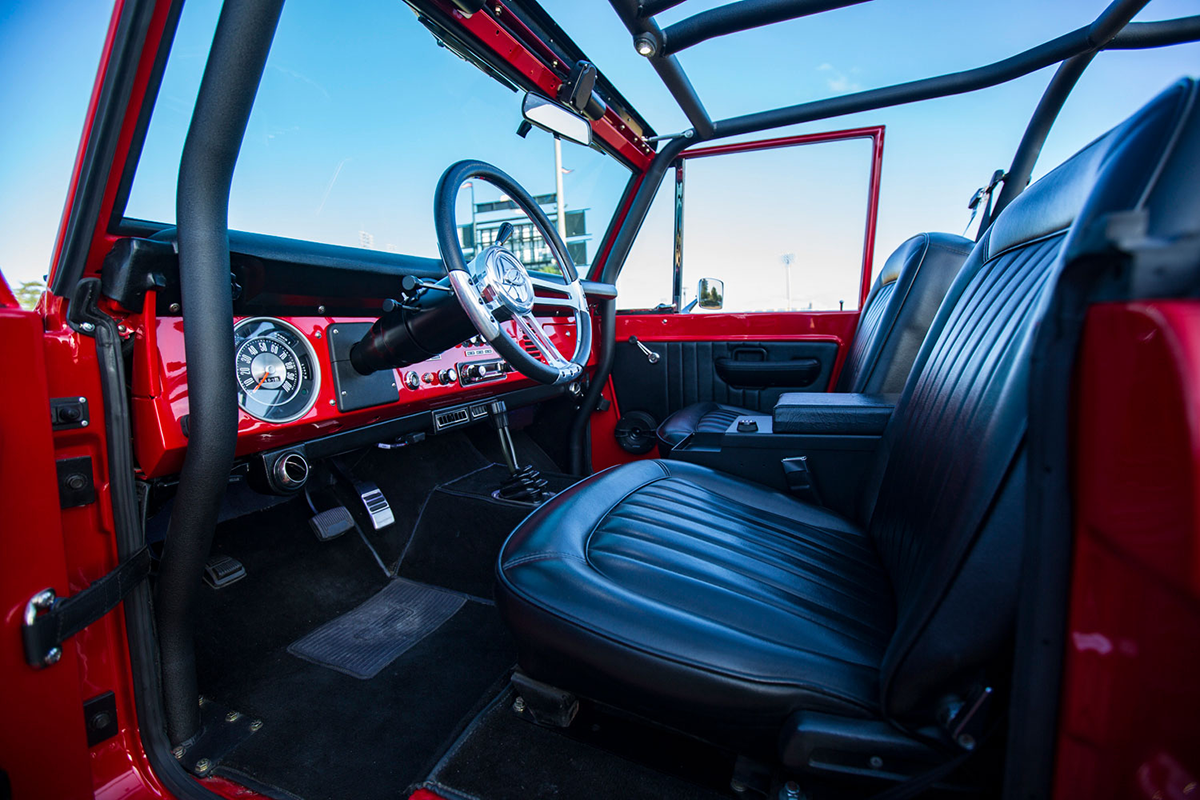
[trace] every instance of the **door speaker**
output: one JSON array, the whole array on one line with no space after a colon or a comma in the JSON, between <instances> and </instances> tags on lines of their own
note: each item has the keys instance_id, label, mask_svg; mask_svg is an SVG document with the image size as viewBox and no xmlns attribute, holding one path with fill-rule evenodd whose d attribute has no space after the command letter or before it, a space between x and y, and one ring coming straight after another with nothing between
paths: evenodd
<instances>
[{"instance_id":1,"label":"door speaker","mask_svg":"<svg viewBox=\"0 0 1200 800\"><path fill-rule=\"evenodd\" d=\"M653 449L657 444L655 433L658 424L654 417L648 413L640 411L632 411L622 415L615 428L614 435L620 447L627 452L634 454L644 454Z\"/></svg>"}]
</instances>

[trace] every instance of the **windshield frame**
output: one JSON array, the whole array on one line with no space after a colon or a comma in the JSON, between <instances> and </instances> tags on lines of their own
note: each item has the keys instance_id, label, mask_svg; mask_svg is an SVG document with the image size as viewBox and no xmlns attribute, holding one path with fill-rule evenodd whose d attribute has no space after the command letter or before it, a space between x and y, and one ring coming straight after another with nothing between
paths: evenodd
<instances>
[{"instance_id":1,"label":"windshield frame","mask_svg":"<svg viewBox=\"0 0 1200 800\"><path fill-rule=\"evenodd\" d=\"M405 0L423 26L449 49L495 80L512 84L520 90L553 98L568 76L571 64L587 57L538 6L538 15L524 8L497 6L501 13L475 13L467 16L457 11L448 12L435 0ZM606 107L603 117L589 121L593 131L593 147L630 171L617 204L603 226L589 274L598 274L611 247L613 236L629 207L632 194L655 154L654 131L605 78L596 81L596 93L602 92ZM163 237L173 231L175 224L126 216L130 196L182 12L184 0L171 0L167 19L129 142L126 156L104 230L112 236ZM394 261L398 272L410 267L414 256L381 252L372 254L382 261ZM304 245L308 240L258 234L249 238ZM549 20L552 45L546 43L533 29L545 29ZM356 247L312 242L323 249L329 247L358 252Z\"/></svg>"}]
</instances>

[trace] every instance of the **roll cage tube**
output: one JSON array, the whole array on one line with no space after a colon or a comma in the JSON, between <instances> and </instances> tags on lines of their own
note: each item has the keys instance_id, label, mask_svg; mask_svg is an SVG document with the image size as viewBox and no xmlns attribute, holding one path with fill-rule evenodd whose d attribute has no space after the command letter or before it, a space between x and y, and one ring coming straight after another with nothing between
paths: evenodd
<instances>
[{"instance_id":1,"label":"roll cage tube","mask_svg":"<svg viewBox=\"0 0 1200 800\"><path fill-rule=\"evenodd\" d=\"M193 636L196 597L234 458L237 419L228 225L228 205L234 168L284 0L242 0L222 7L181 158L177 192L178 249L189 402L189 441L163 551L156 601L164 705L169 739L174 746L192 738L200 724Z\"/></svg>"}]
</instances>

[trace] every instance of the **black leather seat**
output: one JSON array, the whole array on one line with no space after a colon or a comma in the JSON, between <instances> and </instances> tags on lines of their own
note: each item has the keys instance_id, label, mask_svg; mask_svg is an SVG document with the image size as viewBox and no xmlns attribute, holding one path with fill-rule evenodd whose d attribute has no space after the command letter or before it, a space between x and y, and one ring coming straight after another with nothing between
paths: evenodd
<instances>
[{"instance_id":1,"label":"black leather seat","mask_svg":"<svg viewBox=\"0 0 1200 800\"><path fill-rule=\"evenodd\" d=\"M907 240L887 259L870 292L851 346L834 391L879 394L897 394L902 390L915 358L943 298L974 244L964 237L943 233L921 233ZM674 448L693 433L723 432L740 416L756 413L751 409L709 401L692 404L668 416L657 429L660 456L671 457Z\"/></svg>"},{"instance_id":2,"label":"black leather seat","mask_svg":"<svg viewBox=\"0 0 1200 800\"><path fill-rule=\"evenodd\" d=\"M1200 166L1200 108L1194 81L1173 86L1136 115L1031 186L1002 213L974 249L937 315L883 439L877 464L854 520L702 467L675 461L638 461L597 474L554 498L521 524L503 547L498 562L497 604L518 642L520 667L533 678L661 721L745 752L787 760L784 741L797 720L814 712L919 725L933 724L944 697L965 694L983 680L1003 680L1003 656L1014 621L1023 538L1026 484L1025 444L1031 342L1062 267L1109 212L1145 208L1153 237L1195 226L1197 192L1191 178Z\"/></svg>"}]
</instances>

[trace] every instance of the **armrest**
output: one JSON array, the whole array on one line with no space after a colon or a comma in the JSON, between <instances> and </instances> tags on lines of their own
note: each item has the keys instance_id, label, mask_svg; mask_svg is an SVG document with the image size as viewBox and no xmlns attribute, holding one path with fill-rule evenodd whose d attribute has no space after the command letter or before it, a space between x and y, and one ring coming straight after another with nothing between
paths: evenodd
<instances>
[{"instance_id":1,"label":"armrest","mask_svg":"<svg viewBox=\"0 0 1200 800\"><path fill-rule=\"evenodd\" d=\"M773 431L780 434L800 434L881 435L886 427L894 408L896 396L841 393L785 393L775 405L773 413Z\"/></svg>"}]
</instances>

